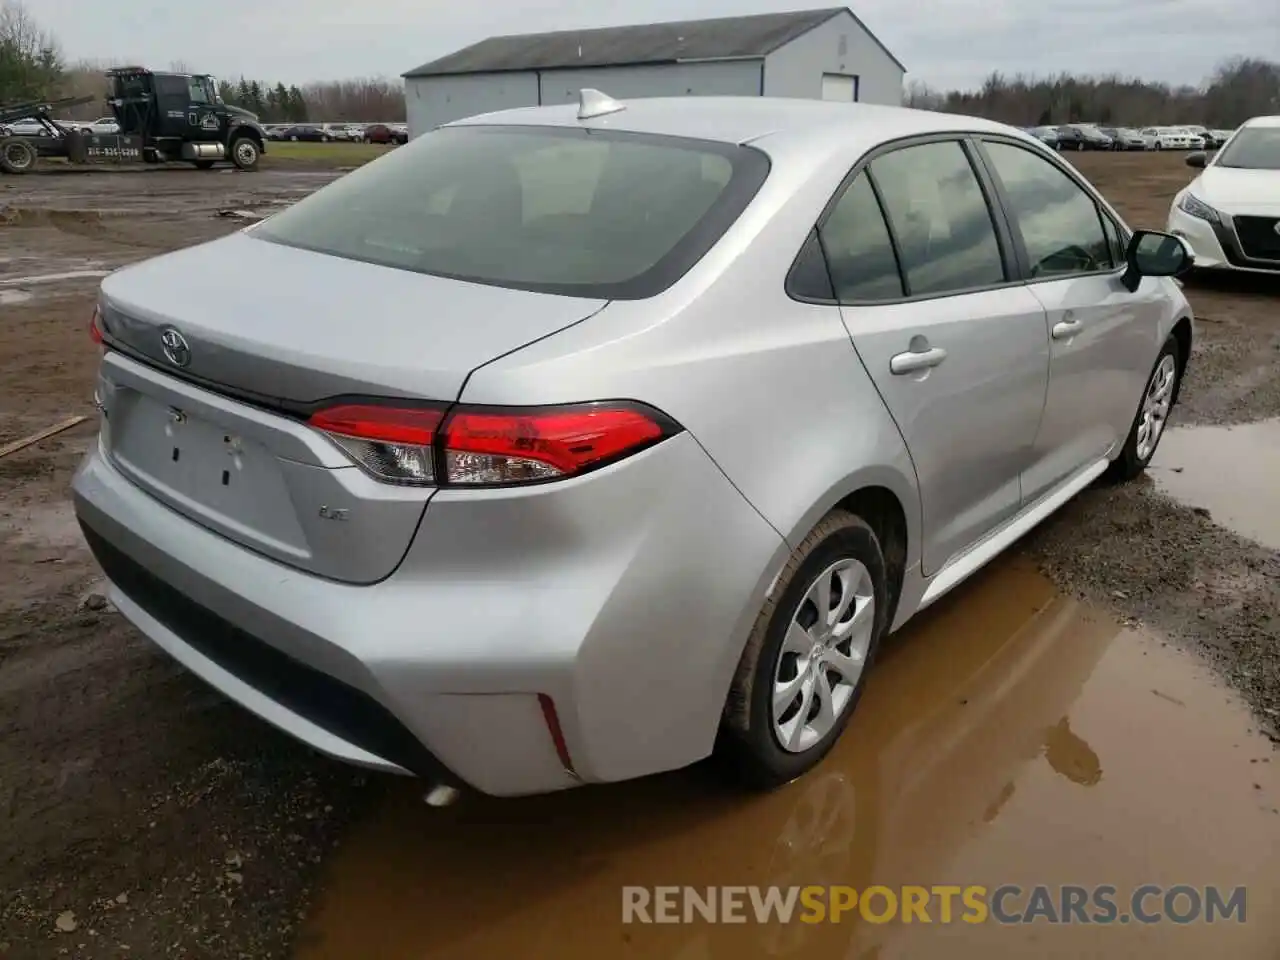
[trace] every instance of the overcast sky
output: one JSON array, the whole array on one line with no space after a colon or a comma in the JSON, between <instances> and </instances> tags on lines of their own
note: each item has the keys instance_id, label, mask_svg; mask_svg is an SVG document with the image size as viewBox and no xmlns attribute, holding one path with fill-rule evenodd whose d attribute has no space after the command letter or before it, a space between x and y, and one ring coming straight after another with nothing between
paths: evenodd
<instances>
[{"instance_id":1,"label":"overcast sky","mask_svg":"<svg viewBox=\"0 0 1280 960\"><path fill-rule=\"evenodd\" d=\"M25 0L28 11L60 40L68 59L128 61L162 69L179 60L193 70L233 78L240 76L300 84L310 80L375 75L394 77L420 64L491 35L822 7L823 2L771 3L766 0L620 0L605 4L586 0L481 0L461 3L438 0L207 0L172 4L159 0ZM908 68L910 77L943 87L976 86L990 71L1044 73L1062 70L1133 73L1173 83L1199 83L1221 59L1236 54L1275 57L1280 48L1280 4L1275 0L1072 0L1068 3L1010 0L858 0L851 7Z\"/></svg>"}]
</instances>

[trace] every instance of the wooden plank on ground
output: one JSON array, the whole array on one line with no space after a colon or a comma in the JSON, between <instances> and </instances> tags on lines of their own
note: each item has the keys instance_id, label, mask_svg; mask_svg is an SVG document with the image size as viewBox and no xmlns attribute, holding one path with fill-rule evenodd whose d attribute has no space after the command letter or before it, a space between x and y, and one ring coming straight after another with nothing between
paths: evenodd
<instances>
[{"instance_id":1,"label":"wooden plank on ground","mask_svg":"<svg viewBox=\"0 0 1280 960\"><path fill-rule=\"evenodd\" d=\"M33 434L0 447L0 459L77 425L90 418L85 415L75 415Z\"/></svg>"}]
</instances>

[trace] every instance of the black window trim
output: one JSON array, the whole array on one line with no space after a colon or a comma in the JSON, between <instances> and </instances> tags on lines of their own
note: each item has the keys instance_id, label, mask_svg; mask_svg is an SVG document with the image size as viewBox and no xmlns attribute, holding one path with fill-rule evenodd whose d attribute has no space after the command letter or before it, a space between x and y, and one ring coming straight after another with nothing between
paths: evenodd
<instances>
[{"instance_id":1,"label":"black window trim","mask_svg":"<svg viewBox=\"0 0 1280 960\"><path fill-rule=\"evenodd\" d=\"M1101 196L1067 163L1057 156L1014 137L997 134L984 133L973 136L973 148L983 167L1001 206L1004 220L1011 233L1016 253L1017 268L1027 286L1085 277L1121 276L1127 268L1124 262L1112 267L1093 271L1033 277L1023 236L1011 213L1012 205L1005 189L996 173L994 164L984 144L991 142L1021 149L1045 161L1061 172L1093 202L1105 242L1108 238L1104 220L1112 222L1124 250L1132 237L1120 220L1114 216Z\"/></svg>"},{"instance_id":2,"label":"black window trim","mask_svg":"<svg viewBox=\"0 0 1280 960\"><path fill-rule=\"evenodd\" d=\"M1005 289L1024 284L1023 269L1014 252L1014 239L1005 206L994 192L995 187L973 141L983 133L963 129L907 136L884 142L863 154L841 181L824 207L815 224L820 243L822 229L847 189L859 175L866 171L888 230L904 291L903 297L871 300L849 300L818 298L795 291L793 281L796 265L804 251L803 243L788 271L784 290L791 299L804 303L841 306L881 306L914 303ZM960 146L979 184L993 224L1005 279L998 283L910 296L892 222L885 214L881 193L868 167L875 159L902 149L939 142L955 142Z\"/></svg>"}]
</instances>

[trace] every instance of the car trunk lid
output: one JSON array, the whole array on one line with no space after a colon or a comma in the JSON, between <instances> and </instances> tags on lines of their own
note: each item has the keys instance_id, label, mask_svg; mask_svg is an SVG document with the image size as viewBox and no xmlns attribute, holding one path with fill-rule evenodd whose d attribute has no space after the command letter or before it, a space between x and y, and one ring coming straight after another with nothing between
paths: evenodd
<instances>
[{"instance_id":1,"label":"car trunk lid","mask_svg":"<svg viewBox=\"0 0 1280 960\"><path fill-rule=\"evenodd\" d=\"M597 312L605 302L508 290L363 264L265 242L241 234L114 273L103 285L104 322L109 349L100 376L97 393L105 414L102 444L111 461L139 487L189 519L285 564L345 582L372 583L392 573L408 547L432 489L383 483L366 474L327 438L305 424L305 412L331 398L365 396L448 402L455 399L470 372L488 361Z\"/></svg>"}]
</instances>

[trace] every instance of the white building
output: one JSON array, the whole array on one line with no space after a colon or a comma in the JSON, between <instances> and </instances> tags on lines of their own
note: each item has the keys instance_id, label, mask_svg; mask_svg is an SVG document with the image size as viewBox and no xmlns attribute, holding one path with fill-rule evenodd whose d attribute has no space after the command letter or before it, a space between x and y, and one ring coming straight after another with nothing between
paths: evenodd
<instances>
[{"instance_id":1,"label":"white building","mask_svg":"<svg viewBox=\"0 0 1280 960\"><path fill-rule=\"evenodd\" d=\"M900 105L905 68L847 7L825 9L681 22L493 37L405 73L408 125L413 136L465 116L516 107L576 102L580 88L594 87L618 99L664 96L703 95L775 96Z\"/></svg>"}]
</instances>

